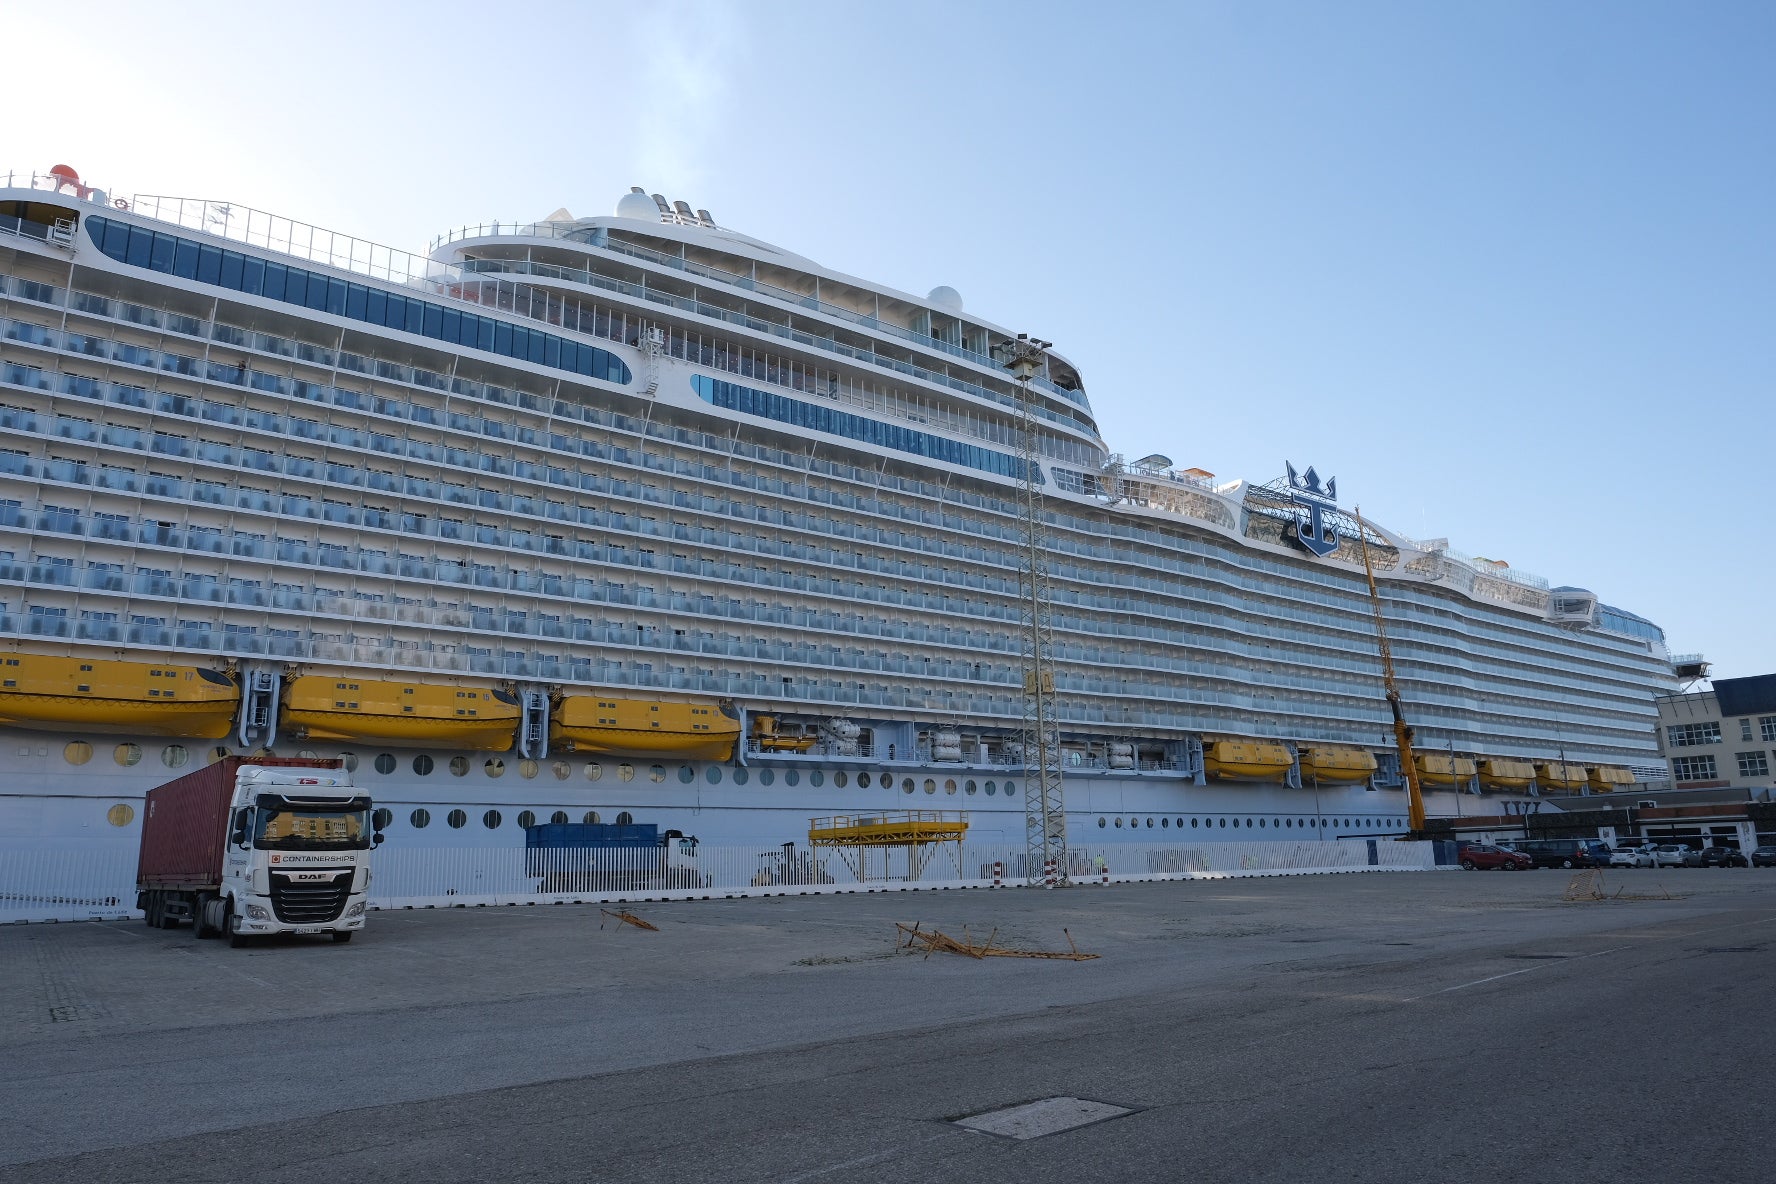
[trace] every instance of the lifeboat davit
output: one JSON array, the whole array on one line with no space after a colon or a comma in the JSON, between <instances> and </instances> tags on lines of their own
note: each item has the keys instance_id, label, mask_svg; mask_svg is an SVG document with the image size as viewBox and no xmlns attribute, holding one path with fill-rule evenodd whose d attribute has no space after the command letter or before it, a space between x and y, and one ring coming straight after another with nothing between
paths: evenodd
<instances>
[{"instance_id":1,"label":"lifeboat davit","mask_svg":"<svg viewBox=\"0 0 1776 1184\"><path fill-rule=\"evenodd\" d=\"M318 676L290 679L283 691L281 727L301 739L383 744L398 747L436 747L505 752L512 747L522 711L518 698L507 691L481 686L459 686Z\"/></svg>"},{"instance_id":2,"label":"lifeboat davit","mask_svg":"<svg viewBox=\"0 0 1776 1184\"><path fill-rule=\"evenodd\" d=\"M1579 764L1555 762L1545 762L1537 765L1537 779L1540 787L1544 790L1559 790L1576 791L1584 787L1588 780L1588 772L1585 766Z\"/></svg>"},{"instance_id":3,"label":"lifeboat davit","mask_svg":"<svg viewBox=\"0 0 1776 1184\"><path fill-rule=\"evenodd\" d=\"M1499 758L1486 758L1479 761L1479 774L1483 788L1498 790L1526 790L1535 780L1536 772L1534 764L1527 761Z\"/></svg>"},{"instance_id":4,"label":"lifeboat davit","mask_svg":"<svg viewBox=\"0 0 1776 1184\"><path fill-rule=\"evenodd\" d=\"M819 737L812 735L791 736L779 734L776 717L766 714L751 716L751 737L758 751L765 753L787 752L804 753L813 748Z\"/></svg>"},{"instance_id":5,"label":"lifeboat davit","mask_svg":"<svg viewBox=\"0 0 1776 1184\"><path fill-rule=\"evenodd\" d=\"M740 735L740 723L715 704L625 699L595 695L563 695L555 700L550 729L551 747L563 751L625 756L715 760L730 760Z\"/></svg>"},{"instance_id":6,"label":"lifeboat davit","mask_svg":"<svg viewBox=\"0 0 1776 1184\"><path fill-rule=\"evenodd\" d=\"M1304 783L1312 781L1335 784L1353 784L1367 780L1377 771L1378 763L1374 754L1365 750L1352 748L1316 746L1303 748L1301 752L1301 773Z\"/></svg>"},{"instance_id":7,"label":"lifeboat davit","mask_svg":"<svg viewBox=\"0 0 1776 1184\"><path fill-rule=\"evenodd\" d=\"M1220 780L1268 782L1281 782L1295 761L1289 749L1281 744L1250 741L1221 740L1207 743L1204 747L1205 772L1211 777Z\"/></svg>"},{"instance_id":8,"label":"lifeboat davit","mask_svg":"<svg viewBox=\"0 0 1776 1184\"><path fill-rule=\"evenodd\" d=\"M200 667L13 653L0 655L0 726L191 738L220 739L232 730L240 696L238 685L228 673Z\"/></svg>"},{"instance_id":9,"label":"lifeboat davit","mask_svg":"<svg viewBox=\"0 0 1776 1184\"><path fill-rule=\"evenodd\" d=\"M1467 757L1452 757L1447 754L1427 753L1415 757L1420 783L1441 786L1455 786L1468 784L1475 776L1477 771L1476 761Z\"/></svg>"},{"instance_id":10,"label":"lifeboat davit","mask_svg":"<svg viewBox=\"0 0 1776 1184\"><path fill-rule=\"evenodd\" d=\"M1600 765L1591 768L1587 783L1590 790L1595 793L1608 793L1620 788L1633 784L1635 779L1632 773L1626 769L1615 766Z\"/></svg>"}]
</instances>

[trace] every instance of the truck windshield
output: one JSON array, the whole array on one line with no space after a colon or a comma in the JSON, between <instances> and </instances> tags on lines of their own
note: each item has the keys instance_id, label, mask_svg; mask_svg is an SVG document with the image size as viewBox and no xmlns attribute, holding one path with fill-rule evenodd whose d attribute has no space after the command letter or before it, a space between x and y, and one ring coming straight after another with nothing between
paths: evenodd
<instances>
[{"instance_id":1,"label":"truck windshield","mask_svg":"<svg viewBox=\"0 0 1776 1184\"><path fill-rule=\"evenodd\" d=\"M261 849L292 850L356 850L369 848L370 840L368 810L343 802L335 804L295 803L272 797L260 797L256 813L254 846Z\"/></svg>"}]
</instances>

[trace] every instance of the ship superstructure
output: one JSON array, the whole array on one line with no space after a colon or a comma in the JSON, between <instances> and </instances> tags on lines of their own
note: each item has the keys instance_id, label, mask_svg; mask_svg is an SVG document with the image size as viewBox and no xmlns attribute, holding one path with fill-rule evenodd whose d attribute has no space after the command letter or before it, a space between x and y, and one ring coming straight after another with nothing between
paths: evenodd
<instances>
[{"instance_id":1,"label":"ship superstructure","mask_svg":"<svg viewBox=\"0 0 1776 1184\"><path fill-rule=\"evenodd\" d=\"M1019 638L1020 390L1000 358L1014 333L970 313L952 289L917 297L836 272L718 225L707 213L635 190L609 216L463 227L414 257L224 203L106 195L59 174L0 187L0 692L0 740L20 755L0 777L15 834L71 835L189 761L261 749L348 756L400 823L463 803L578 821L586 804L667 825L702 810L702 831L795 838L798 820L942 793L1015 831L1022 679ZM1044 499L1057 704L1074 827L1141 815L1306 822L1303 793L1331 798L1375 834L1405 818L1357 539L1365 530L1426 783L1526 803L1542 788L1610 790L1656 762L1653 696L1674 686L1660 630L1593 597L1344 516L1333 484L1309 470L1260 485L1114 454L1099 435L1078 369L1050 348L1030 386Z\"/></svg>"}]
</instances>

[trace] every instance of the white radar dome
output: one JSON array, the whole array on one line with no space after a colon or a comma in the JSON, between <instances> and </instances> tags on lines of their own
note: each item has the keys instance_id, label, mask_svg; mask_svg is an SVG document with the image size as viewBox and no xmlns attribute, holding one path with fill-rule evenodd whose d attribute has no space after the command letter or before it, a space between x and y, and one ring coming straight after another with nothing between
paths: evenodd
<instances>
[{"instance_id":1,"label":"white radar dome","mask_svg":"<svg viewBox=\"0 0 1776 1184\"><path fill-rule=\"evenodd\" d=\"M653 222L659 221L659 208L650 196L640 193L630 192L623 195L616 204L615 217Z\"/></svg>"},{"instance_id":2,"label":"white radar dome","mask_svg":"<svg viewBox=\"0 0 1776 1184\"><path fill-rule=\"evenodd\" d=\"M951 286L941 285L932 289L928 294L928 300L932 303L953 312L960 312L963 308L963 301L959 292Z\"/></svg>"}]
</instances>

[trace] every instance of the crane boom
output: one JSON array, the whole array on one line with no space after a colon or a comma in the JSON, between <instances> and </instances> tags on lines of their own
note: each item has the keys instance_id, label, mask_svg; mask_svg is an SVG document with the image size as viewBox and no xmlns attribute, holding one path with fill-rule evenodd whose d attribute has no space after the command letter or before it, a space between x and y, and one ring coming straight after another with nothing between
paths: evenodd
<instances>
[{"instance_id":1,"label":"crane boom","mask_svg":"<svg viewBox=\"0 0 1776 1184\"><path fill-rule=\"evenodd\" d=\"M1374 617L1383 672L1385 693L1390 709L1401 769L1408 788L1409 826L1414 836L1422 834L1425 824L1425 814L1417 767L1412 748L1412 730L1405 720L1380 601L1366 540L1367 530L1357 507L1354 516L1357 523L1371 606Z\"/></svg>"}]
</instances>

